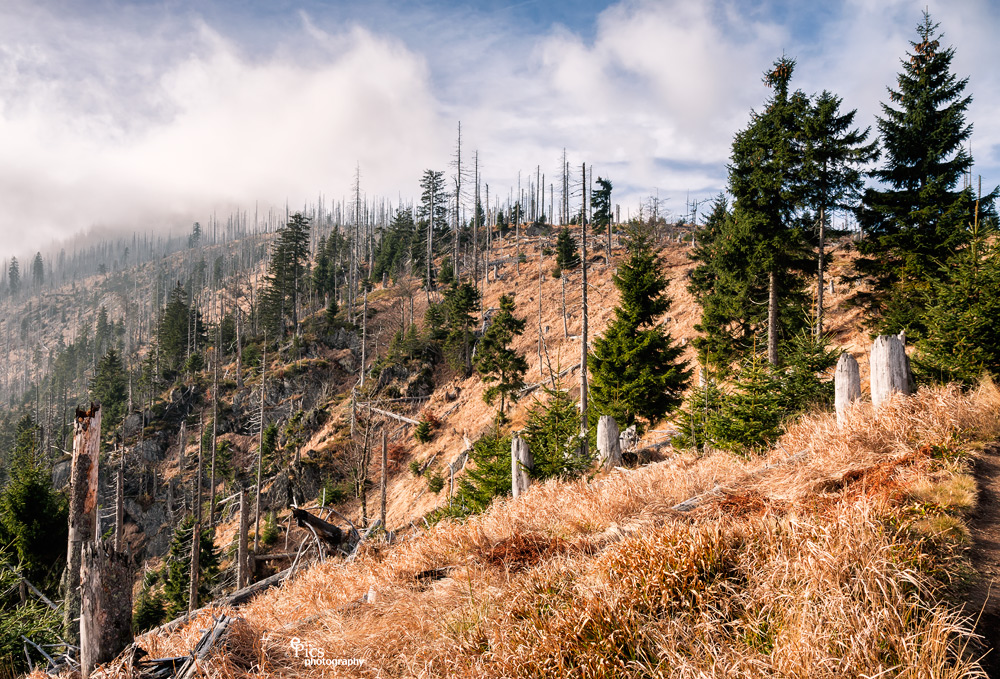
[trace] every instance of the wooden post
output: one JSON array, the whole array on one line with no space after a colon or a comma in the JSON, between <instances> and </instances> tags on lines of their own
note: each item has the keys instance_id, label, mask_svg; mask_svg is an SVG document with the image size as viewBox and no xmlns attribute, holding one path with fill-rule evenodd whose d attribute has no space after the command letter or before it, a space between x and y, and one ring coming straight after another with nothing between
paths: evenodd
<instances>
[{"instance_id":1,"label":"wooden post","mask_svg":"<svg viewBox=\"0 0 1000 679\"><path fill-rule=\"evenodd\" d=\"M108 540L95 543L88 541L82 546L81 561L81 586L82 604L80 622L80 651L81 673L83 679L87 679L97 664L112 661L132 640L131 626L132 606L132 574L131 560L126 553L111 549Z\"/></svg>"},{"instance_id":2,"label":"wooden post","mask_svg":"<svg viewBox=\"0 0 1000 679\"><path fill-rule=\"evenodd\" d=\"M891 397L893 393L911 394L911 378L908 359L905 353L904 346L897 335L883 335L876 338L872 348L870 363L872 404L876 408Z\"/></svg>"},{"instance_id":3,"label":"wooden post","mask_svg":"<svg viewBox=\"0 0 1000 679\"><path fill-rule=\"evenodd\" d=\"M597 446L602 467L609 470L622 465L623 461L620 448L620 434L618 425L610 415L603 415L598 419L597 432Z\"/></svg>"},{"instance_id":4,"label":"wooden post","mask_svg":"<svg viewBox=\"0 0 1000 679\"><path fill-rule=\"evenodd\" d=\"M79 628L76 622L80 612L80 594L82 547L84 543L93 540L96 525L98 493L98 460L100 445L101 415L100 405L92 405L88 411L77 410L74 425L74 441L71 471L71 489L69 507L69 529L66 579L66 603L63 625L68 641L75 642L79 640Z\"/></svg>"},{"instance_id":5,"label":"wooden post","mask_svg":"<svg viewBox=\"0 0 1000 679\"><path fill-rule=\"evenodd\" d=\"M835 407L838 425L843 426L846 422L849 409L852 403L861 397L859 365L854 357L844 351L841 355L836 368L835 377Z\"/></svg>"},{"instance_id":6,"label":"wooden post","mask_svg":"<svg viewBox=\"0 0 1000 679\"><path fill-rule=\"evenodd\" d=\"M247 586L249 580L248 541L249 506L246 500L246 489L241 486L239 497L239 526L238 547L237 590L241 589Z\"/></svg>"},{"instance_id":7,"label":"wooden post","mask_svg":"<svg viewBox=\"0 0 1000 679\"><path fill-rule=\"evenodd\" d=\"M380 506L380 518L382 527L388 535L388 530L386 521L387 499L387 433L383 427L382 438L382 448L381 465L382 463L380 490L381 491Z\"/></svg>"},{"instance_id":8,"label":"wooden post","mask_svg":"<svg viewBox=\"0 0 1000 679\"><path fill-rule=\"evenodd\" d=\"M533 457L525 440L519 436L515 436L512 440L512 492L514 499L526 492L530 484L529 470L533 469Z\"/></svg>"}]
</instances>

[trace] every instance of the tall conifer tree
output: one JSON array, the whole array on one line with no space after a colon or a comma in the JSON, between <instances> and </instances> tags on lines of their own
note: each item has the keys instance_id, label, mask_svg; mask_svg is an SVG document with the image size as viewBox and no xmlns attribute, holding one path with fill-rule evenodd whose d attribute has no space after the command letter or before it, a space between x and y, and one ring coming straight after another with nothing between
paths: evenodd
<instances>
[{"instance_id":1,"label":"tall conifer tree","mask_svg":"<svg viewBox=\"0 0 1000 679\"><path fill-rule=\"evenodd\" d=\"M858 273L869 282L868 288L857 295L856 300L867 309L876 328L894 331L905 328L911 337L922 337L924 326L923 315L930 283L941 276L939 264L968 240L976 202L971 187L959 188L959 184L973 164L965 145L973 129L964 119L972 97L965 94L968 78L959 79L951 70L954 48L942 48L937 24L925 13L897 79L897 87L889 89L889 103L882 103L882 116L878 121L885 163L872 174L882 187L867 190L857 218L865 236L857 247L862 255L856 263ZM983 205L991 205L997 196L996 188L984 198Z\"/></svg>"}]
</instances>

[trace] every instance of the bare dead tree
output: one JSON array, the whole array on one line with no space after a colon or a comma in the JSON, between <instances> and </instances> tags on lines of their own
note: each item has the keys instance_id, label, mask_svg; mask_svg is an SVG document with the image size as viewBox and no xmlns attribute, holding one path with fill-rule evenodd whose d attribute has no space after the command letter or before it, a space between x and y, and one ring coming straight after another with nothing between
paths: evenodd
<instances>
[{"instance_id":1,"label":"bare dead tree","mask_svg":"<svg viewBox=\"0 0 1000 679\"><path fill-rule=\"evenodd\" d=\"M581 445L586 453L587 442L588 418L587 408L588 404L587 360L588 346L587 267L587 239L586 230L587 226L586 211L586 167L584 162L582 166L583 181L582 185L581 232L581 252L582 278L581 282L582 296L582 308L580 386L581 438Z\"/></svg>"},{"instance_id":2,"label":"bare dead tree","mask_svg":"<svg viewBox=\"0 0 1000 679\"><path fill-rule=\"evenodd\" d=\"M259 554L259 545L261 502L262 469L264 421L264 410L266 386L266 336L265 334L263 345L261 368L260 398L259 415L258 446L255 493L256 497L255 504L255 520L254 553Z\"/></svg>"},{"instance_id":3,"label":"bare dead tree","mask_svg":"<svg viewBox=\"0 0 1000 679\"><path fill-rule=\"evenodd\" d=\"M387 432L385 426L383 426L382 435L381 477L380 488L380 519L383 529L388 532L386 513L387 509L387 466L388 462L387 449Z\"/></svg>"}]
</instances>

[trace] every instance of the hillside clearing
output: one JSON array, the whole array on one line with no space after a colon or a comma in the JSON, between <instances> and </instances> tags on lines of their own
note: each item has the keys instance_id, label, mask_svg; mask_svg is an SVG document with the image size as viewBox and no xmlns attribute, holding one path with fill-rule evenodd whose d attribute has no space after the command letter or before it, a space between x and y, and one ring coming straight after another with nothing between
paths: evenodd
<instances>
[{"instance_id":1,"label":"hillside clearing","mask_svg":"<svg viewBox=\"0 0 1000 679\"><path fill-rule=\"evenodd\" d=\"M967 395L952 387L921 389L914 398L895 398L875 414L867 404L857 404L850 428L838 429L832 414L807 415L765 456L746 460L717 452L701 458L683 455L636 469L620 469L593 480L537 485L519 500L504 500L462 524L444 522L393 547L367 546L356 562L316 564L293 580L231 613L239 616L222 652L209 658L202 669L208 677L354 676L876 676L982 676L972 620L961 611L962 581L971 581L966 519L974 451L1000 434L1000 392L989 382ZM171 634L140 636L136 642L153 657L187 654L210 622L207 614ZM308 666L302 649L322 650L325 659L363 659L361 666ZM672 505L723 484L723 488L691 513L676 512ZM105 677L129 676L122 660L105 669Z\"/></svg>"}]
</instances>

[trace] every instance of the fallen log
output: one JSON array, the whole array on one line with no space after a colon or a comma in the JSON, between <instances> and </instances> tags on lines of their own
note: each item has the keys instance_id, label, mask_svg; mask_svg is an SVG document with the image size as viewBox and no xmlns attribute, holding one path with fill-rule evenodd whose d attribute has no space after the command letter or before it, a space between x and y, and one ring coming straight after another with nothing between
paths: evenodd
<instances>
[{"instance_id":1,"label":"fallen log","mask_svg":"<svg viewBox=\"0 0 1000 679\"><path fill-rule=\"evenodd\" d=\"M371 411L393 419L415 425L419 425L419 421L399 415L392 412L369 406Z\"/></svg>"},{"instance_id":2,"label":"fallen log","mask_svg":"<svg viewBox=\"0 0 1000 679\"><path fill-rule=\"evenodd\" d=\"M298 507L291 507L292 516L295 518L297 526L302 527L309 526L326 543L333 547L337 547L344 541L345 537L344 532L337 526L327 522Z\"/></svg>"}]
</instances>

